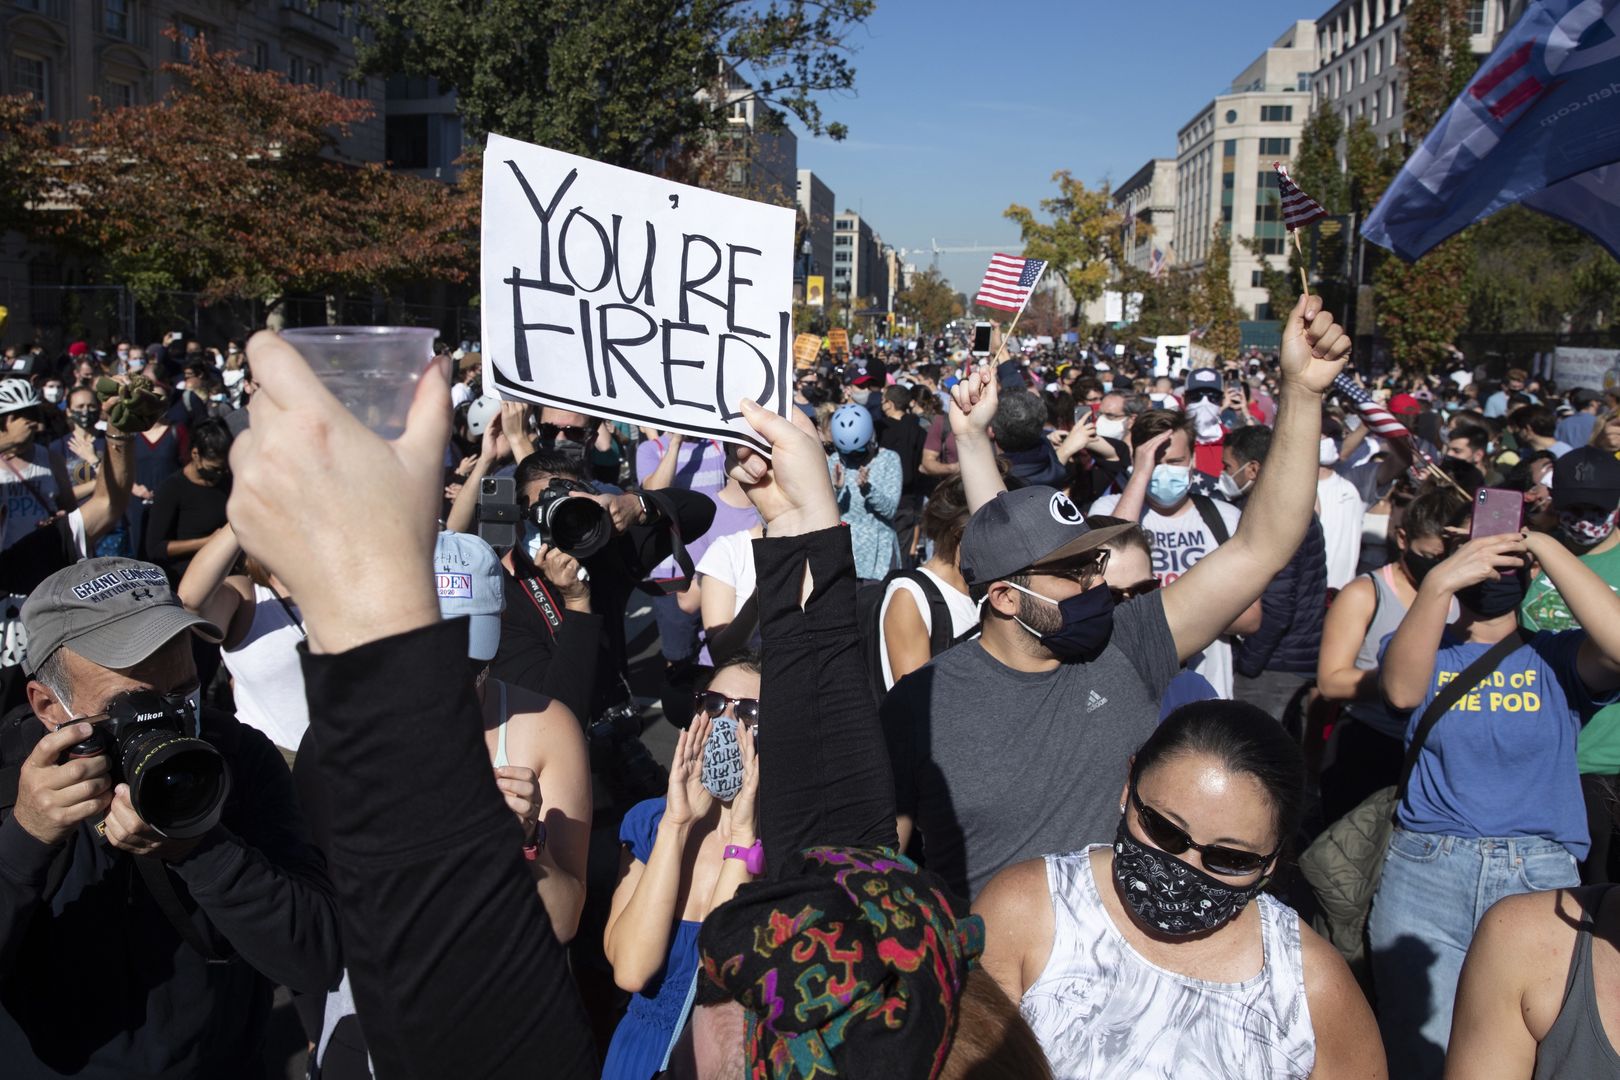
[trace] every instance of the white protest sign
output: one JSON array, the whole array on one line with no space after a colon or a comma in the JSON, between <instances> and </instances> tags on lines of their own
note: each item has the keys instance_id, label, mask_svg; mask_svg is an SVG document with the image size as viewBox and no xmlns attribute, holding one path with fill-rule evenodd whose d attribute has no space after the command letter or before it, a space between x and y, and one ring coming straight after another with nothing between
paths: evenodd
<instances>
[{"instance_id":1,"label":"white protest sign","mask_svg":"<svg viewBox=\"0 0 1620 1080\"><path fill-rule=\"evenodd\" d=\"M603 417L764 447L736 409L745 396L783 416L792 405L792 288L794 211L696 188L491 134L484 156L481 281L485 392Z\"/></svg>"},{"instance_id":2,"label":"white protest sign","mask_svg":"<svg viewBox=\"0 0 1620 1080\"><path fill-rule=\"evenodd\" d=\"M1600 391L1612 388L1614 384L1613 376L1606 382L1606 376L1613 370L1620 368L1620 350L1596 348L1577 348L1560 346L1556 348L1554 355L1554 376L1560 389L1565 390L1580 387Z\"/></svg>"}]
</instances>

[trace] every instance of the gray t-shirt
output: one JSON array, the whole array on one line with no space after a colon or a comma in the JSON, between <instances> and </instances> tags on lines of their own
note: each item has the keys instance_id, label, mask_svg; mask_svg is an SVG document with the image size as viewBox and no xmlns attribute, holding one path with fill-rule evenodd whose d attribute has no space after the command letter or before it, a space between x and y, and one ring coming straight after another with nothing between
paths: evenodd
<instances>
[{"instance_id":1,"label":"gray t-shirt","mask_svg":"<svg viewBox=\"0 0 1620 1080\"><path fill-rule=\"evenodd\" d=\"M910 815L922 836L927 865L961 893L975 897L997 871L1015 862L1112 841L1120 817L1119 804L1130 757L1158 724L1161 698L1180 665L1159 592L1117 606L1111 640L1101 656L1090 664L1064 664L1049 672L1025 673L1004 666L974 640L946 651L896 684L883 703L882 714L900 813Z\"/></svg>"}]
</instances>

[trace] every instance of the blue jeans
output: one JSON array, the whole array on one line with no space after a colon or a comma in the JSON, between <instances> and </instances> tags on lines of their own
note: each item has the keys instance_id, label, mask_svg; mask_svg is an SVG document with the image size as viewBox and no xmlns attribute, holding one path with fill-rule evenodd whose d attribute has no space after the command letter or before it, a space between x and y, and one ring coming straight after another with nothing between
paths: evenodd
<instances>
[{"instance_id":1,"label":"blue jeans","mask_svg":"<svg viewBox=\"0 0 1620 1080\"><path fill-rule=\"evenodd\" d=\"M1460 970L1475 929L1490 906L1506 896L1578 885L1576 860L1559 842L1541 838L1466 838L1395 829L1367 924L1379 1018L1391 1078L1441 1076Z\"/></svg>"}]
</instances>

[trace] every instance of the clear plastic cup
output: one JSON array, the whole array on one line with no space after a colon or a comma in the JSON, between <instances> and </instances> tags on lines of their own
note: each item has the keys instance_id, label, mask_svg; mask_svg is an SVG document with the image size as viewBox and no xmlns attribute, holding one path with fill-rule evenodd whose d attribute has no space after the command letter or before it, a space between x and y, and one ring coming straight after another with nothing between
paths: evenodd
<instances>
[{"instance_id":1,"label":"clear plastic cup","mask_svg":"<svg viewBox=\"0 0 1620 1080\"><path fill-rule=\"evenodd\" d=\"M282 330L281 337L297 349L332 394L371 431L387 440L398 437L405 429L406 419L420 379L433 355L433 343L439 332L432 328L374 326L324 326Z\"/></svg>"}]
</instances>

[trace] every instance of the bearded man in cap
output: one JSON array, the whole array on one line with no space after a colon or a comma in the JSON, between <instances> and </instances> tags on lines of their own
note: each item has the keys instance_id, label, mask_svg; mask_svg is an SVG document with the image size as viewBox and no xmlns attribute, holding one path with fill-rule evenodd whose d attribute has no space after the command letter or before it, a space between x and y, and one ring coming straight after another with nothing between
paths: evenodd
<instances>
[{"instance_id":1,"label":"bearded man in cap","mask_svg":"<svg viewBox=\"0 0 1620 1080\"><path fill-rule=\"evenodd\" d=\"M964 485L973 512L959 548L960 569L983 613L981 637L944 652L896 684L881 707L894 777L902 847L920 830L928 866L956 890L974 897L997 871L1013 862L1113 839L1119 819L1118 797L1131 756L1157 724L1164 690L1183 662L1201 652L1252 604L1289 561L1312 520L1323 395L1343 365L1351 340L1314 297L1303 297L1287 321L1281 359L1283 391L1272 448L1236 533L1167 586L1117 604L1105 577L1109 541L1122 526L1093 527L1063 492L1039 486L1004 492L987 433L998 404L993 371L981 370L953 389L952 426L958 441Z\"/></svg>"},{"instance_id":2,"label":"bearded man in cap","mask_svg":"<svg viewBox=\"0 0 1620 1080\"><path fill-rule=\"evenodd\" d=\"M191 634L218 642L221 631L179 605L161 568L128 559L98 557L58 570L35 589L21 612L29 643L27 705L0 721L0 1021L0 1053L8 1077L214 1077L258 1074L274 985L323 993L338 976L337 913L323 860L308 840L283 758L264 736L223 713L200 709Z\"/></svg>"}]
</instances>

